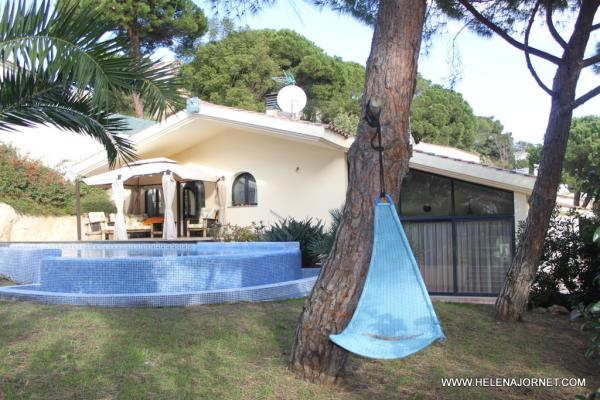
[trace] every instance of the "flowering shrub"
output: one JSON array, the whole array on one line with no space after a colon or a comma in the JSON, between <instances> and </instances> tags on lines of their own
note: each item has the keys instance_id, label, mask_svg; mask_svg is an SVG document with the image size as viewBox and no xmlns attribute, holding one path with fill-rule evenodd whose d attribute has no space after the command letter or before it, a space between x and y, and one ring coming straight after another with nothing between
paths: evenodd
<instances>
[{"instance_id":1,"label":"flowering shrub","mask_svg":"<svg viewBox=\"0 0 600 400\"><path fill-rule=\"evenodd\" d=\"M259 223L252 222L250 226L241 226L229 224L221 225L215 224L210 231L210 235L217 239L227 242L247 242L262 241L266 226L265 226L261 220Z\"/></svg>"},{"instance_id":2,"label":"flowering shrub","mask_svg":"<svg viewBox=\"0 0 600 400\"><path fill-rule=\"evenodd\" d=\"M75 213L75 188L73 183L67 180L57 171L43 165L40 161L19 155L14 147L0 144L0 202L7 203L20 213L36 215L66 215ZM91 188L82 185L82 212L93 211L109 211L113 209L111 202L103 189Z\"/></svg>"}]
</instances>

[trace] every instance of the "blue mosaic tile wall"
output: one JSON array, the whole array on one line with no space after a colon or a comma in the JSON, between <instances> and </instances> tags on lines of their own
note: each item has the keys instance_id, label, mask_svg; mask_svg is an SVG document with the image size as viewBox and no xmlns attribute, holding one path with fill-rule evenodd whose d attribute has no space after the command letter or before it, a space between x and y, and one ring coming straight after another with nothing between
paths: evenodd
<instances>
[{"instance_id":1,"label":"blue mosaic tile wall","mask_svg":"<svg viewBox=\"0 0 600 400\"><path fill-rule=\"evenodd\" d=\"M44 244L23 244L0 247L0 273L23 285L0 288L0 297L31 299L48 303L118 307L129 306L157 307L244 301L259 301L303 297L309 293L319 273L318 269L302 270L301 265L301 256L298 243L105 243L80 243L68 243Z\"/></svg>"}]
</instances>

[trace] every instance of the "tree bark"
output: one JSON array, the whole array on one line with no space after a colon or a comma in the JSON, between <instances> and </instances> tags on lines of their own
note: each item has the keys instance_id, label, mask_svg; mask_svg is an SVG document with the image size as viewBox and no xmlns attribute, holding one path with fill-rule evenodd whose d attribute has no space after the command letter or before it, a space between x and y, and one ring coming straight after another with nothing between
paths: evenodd
<instances>
[{"instance_id":1,"label":"tree bark","mask_svg":"<svg viewBox=\"0 0 600 400\"><path fill-rule=\"evenodd\" d=\"M511 264L503 287L496 301L496 317L501 320L520 320L527 306L530 289L536 274L550 218L556 202L557 191L561 180L561 175L570 129L577 84L582 68L582 62L592 27L594 16L599 6L600 0L583 0L573 32L558 66L553 80L550 116L545 134L538 174L530 200L530 207L525 225L524 233Z\"/></svg>"},{"instance_id":2,"label":"tree bark","mask_svg":"<svg viewBox=\"0 0 600 400\"><path fill-rule=\"evenodd\" d=\"M141 47L140 38L138 33L133 26L128 26L128 36L130 41L133 54L136 60L140 61L142 57L141 51ZM132 95L132 106L135 117L139 118L143 118L144 114L143 108L143 104L139 93L134 92Z\"/></svg>"},{"instance_id":3,"label":"tree bark","mask_svg":"<svg viewBox=\"0 0 600 400\"><path fill-rule=\"evenodd\" d=\"M298 376L310 381L322 383L336 383L343 369L348 353L328 340L329 334L340 332L350 320L363 287L372 250L374 201L379 192L378 165L377 152L372 149L370 142L374 132L363 119L360 123L356 140L348 151L349 181L342 221L333 248L309 297L305 302L298 326L291 356L290 367ZM386 187L396 202L399 196L401 181L407 171L411 152L408 130L409 110L416 83L416 73L427 0L386 0L380 2L367 68L363 102L363 109L369 101L382 105L380 116L384 153Z\"/></svg>"}]
</instances>

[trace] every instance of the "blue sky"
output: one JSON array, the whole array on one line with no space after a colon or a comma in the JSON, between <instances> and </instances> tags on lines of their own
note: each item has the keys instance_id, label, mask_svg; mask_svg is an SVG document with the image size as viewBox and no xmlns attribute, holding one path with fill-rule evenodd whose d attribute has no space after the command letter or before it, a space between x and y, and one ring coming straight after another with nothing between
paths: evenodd
<instances>
[{"instance_id":1,"label":"blue sky","mask_svg":"<svg viewBox=\"0 0 600 400\"><path fill-rule=\"evenodd\" d=\"M471 105L476 115L493 116L501 120L507 131L511 131L515 139L538 143L542 140L548 117L550 101L549 96L538 87L527 70L523 54L500 39L483 39L464 30L457 41L463 67L462 79L455 87ZM335 13L327 9L320 10L299 0L293 1L280 1L273 7L255 16L244 17L239 23L255 28L292 29L305 36L331 55L365 64L369 54L372 35L372 29L348 16ZM419 61L419 71L426 78L446 86L450 72L448 57L452 34L443 34L433 39L432 46L428 54L422 54ZM532 32L531 44L547 50L558 50L545 33L545 28L540 26ZM596 97L576 110L576 115L600 114L600 98ZM582 75L579 86L582 93L600 84L600 77L589 72ZM553 72L545 62L535 62L541 74L550 86ZM210 15L210 8L200 1L200 5ZM448 29L451 33L459 27L451 24ZM596 34L593 43L600 38Z\"/></svg>"}]
</instances>

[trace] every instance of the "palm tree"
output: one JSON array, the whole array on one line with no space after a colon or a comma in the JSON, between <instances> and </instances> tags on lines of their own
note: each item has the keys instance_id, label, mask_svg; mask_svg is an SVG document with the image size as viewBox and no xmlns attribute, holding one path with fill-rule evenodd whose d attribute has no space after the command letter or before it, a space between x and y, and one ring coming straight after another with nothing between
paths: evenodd
<instances>
[{"instance_id":1,"label":"palm tree","mask_svg":"<svg viewBox=\"0 0 600 400\"><path fill-rule=\"evenodd\" d=\"M123 118L112 115L111 100L120 95L130 95L135 92L140 93L144 100L148 115L160 120L167 114L181 108L183 101L178 92L179 80L176 73L170 66L146 59L137 60L129 54L127 44L118 38L105 34L111 28L100 23L96 10L77 11L74 3L67 3L53 9L50 0L33 1L19 0L8 0L0 15L0 129L9 130L41 123L93 137L105 147L110 166L114 166L118 160L127 161L135 157L134 149L131 142L120 134L128 129Z\"/></svg>"}]
</instances>

